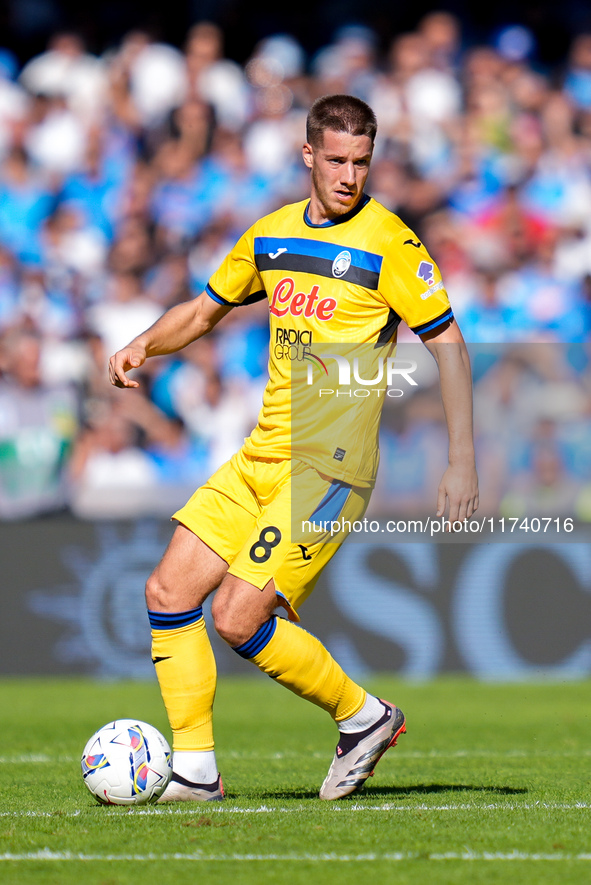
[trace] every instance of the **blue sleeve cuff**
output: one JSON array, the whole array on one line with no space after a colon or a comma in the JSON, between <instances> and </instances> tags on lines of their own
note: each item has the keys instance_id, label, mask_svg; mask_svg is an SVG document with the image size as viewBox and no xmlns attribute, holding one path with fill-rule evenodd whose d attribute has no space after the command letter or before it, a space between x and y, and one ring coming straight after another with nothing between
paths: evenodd
<instances>
[{"instance_id":1,"label":"blue sleeve cuff","mask_svg":"<svg viewBox=\"0 0 591 885\"><path fill-rule=\"evenodd\" d=\"M438 317L416 327L413 327L412 330L415 334L420 335L425 333L453 319L454 318L452 309L450 308Z\"/></svg>"},{"instance_id":2,"label":"blue sleeve cuff","mask_svg":"<svg viewBox=\"0 0 591 885\"><path fill-rule=\"evenodd\" d=\"M205 290L207 293L213 300L222 305L231 307L234 306L232 303L225 299L213 290L209 283L205 286Z\"/></svg>"}]
</instances>

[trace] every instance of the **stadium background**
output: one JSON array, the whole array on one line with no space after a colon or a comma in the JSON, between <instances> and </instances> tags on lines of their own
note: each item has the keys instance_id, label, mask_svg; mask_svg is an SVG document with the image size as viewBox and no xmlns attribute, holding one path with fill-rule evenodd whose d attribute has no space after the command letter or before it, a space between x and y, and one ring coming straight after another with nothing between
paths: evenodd
<instances>
[{"instance_id":1,"label":"stadium background","mask_svg":"<svg viewBox=\"0 0 591 885\"><path fill-rule=\"evenodd\" d=\"M475 350L477 441L484 516L574 518L575 532L469 544L379 543L368 537L345 548L304 610L304 623L314 629L352 672L379 670L424 677L446 670L466 670L484 678L585 675L591 670L589 524L591 520L591 425L589 352L591 261L591 15L581 3L500 4L475 11L471 3L450 4L442 17L431 4L324 2L309 10L232 2L174 4L74 3L15 0L1 4L0 115L0 546L3 571L2 672L151 676L142 584L172 531L166 516L239 444L256 418L265 374L266 318L258 307L231 316L213 336L174 359L152 361L139 394L109 390L105 376L105 358L174 303L198 291L238 236L257 216L307 192L298 154L307 107L317 94L350 90L373 103L381 130L369 191L408 221L439 262L466 339L490 350ZM426 378L418 393L389 408L384 421L382 473L373 506L378 517L429 513L444 448L441 414L433 378ZM217 642L221 672L244 668ZM366 605L360 622L357 589L364 586Z\"/></svg>"}]
</instances>

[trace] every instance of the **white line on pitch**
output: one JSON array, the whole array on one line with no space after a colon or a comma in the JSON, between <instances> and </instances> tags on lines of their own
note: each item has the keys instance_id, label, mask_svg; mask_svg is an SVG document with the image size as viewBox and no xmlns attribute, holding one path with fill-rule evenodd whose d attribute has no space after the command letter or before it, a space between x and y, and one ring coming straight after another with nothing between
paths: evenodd
<instances>
[{"instance_id":1,"label":"white line on pitch","mask_svg":"<svg viewBox=\"0 0 591 885\"><path fill-rule=\"evenodd\" d=\"M576 751L546 751L517 749L505 751L496 751L487 749L446 751L433 750L423 751L407 751L397 748L396 758L422 759L475 758L500 758L504 759L519 758L574 758L591 756L591 749ZM306 758L325 759L327 754L320 752L305 753L294 751L281 751L273 753L263 754L256 751L230 751L224 754L227 758L251 760L276 760L296 758Z\"/></svg>"},{"instance_id":2,"label":"white line on pitch","mask_svg":"<svg viewBox=\"0 0 591 885\"><path fill-rule=\"evenodd\" d=\"M340 855L332 853L322 854L205 854L200 852L191 854L176 853L158 854L77 854L69 852L58 852L45 849L40 851L20 854L5 853L0 855L0 861L16 862L29 861L45 861L120 862L124 861L139 862L170 861L201 862L244 862L248 861L303 862L327 862L409 861L417 859L436 861L571 861L591 861L591 853L567 854L546 854L515 851L506 853L498 852L473 852L469 851L422 854L412 853L372 853Z\"/></svg>"},{"instance_id":3,"label":"white line on pitch","mask_svg":"<svg viewBox=\"0 0 591 885\"><path fill-rule=\"evenodd\" d=\"M0 764L42 764L51 763L55 764L79 762L81 758L67 755L61 755L53 756L45 754L21 754L23 755L5 756L0 756Z\"/></svg>"},{"instance_id":4,"label":"white line on pitch","mask_svg":"<svg viewBox=\"0 0 591 885\"><path fill-rule=\"evenodd\" d=\"M368 811L383 812L398 812L403 813L417 811L449 812L454 811L516 811L521 809L529 811L534 810L558 810L569 811L591 809L591 803L531 803L517 804L492 803L486 804L468 803L437 805L422 804L418 805L397 805L393 803L385 803L379 806L359 804L348 804L331 805L326 809L331 813L364 812ZM216 807L215 812L220 813L228 812L244 814L277 813L301 813L307 810L305 806L290 808L275 808L263 805L256 808L222 808ZM187 809L169 808L148 808L128 809L129 814L143 815L174 814L187 813ZM208 814L211 809L207 808Z\"/></svg>"},{"instance_id":5,"label":"white line on pitch","mask_svg":"<svg viewBox=\"0 0 591 885\"><path fill-rule=\"evenodd\" d=\"M217 814L286 814L310 812L317 813L317 806L274 807L263 805L256 807L245 808L229 806L221 807L217 804L214 808L208 804L189 807L123 807L106 809L97 805L84 810L80 809L70 812L16 811L0 812L0 817L77 817L83 813L98 811L102 814L145 816L191 815L196 813ZM570 811L591 810L591 803L586 802L570 803L465 803L438 805L421 804L413 805L399 805L392 803L385 803L381 805L345 804L324 806L329 813L366 812L393 812L404 813L422 811L441 812L474 811L496 811L513 812L521 810L526 811Z\"/></svg>"},{"instance_id":6,"label":"white line on pitch","mask_svg":"<svg viewBox=\"0 0 591 885\"><path fill-rule=\"evenodd\" d=\"M500 752L485 749L481 750L467 750L445 751L432 750L426 751L410 751L398 750L395 755L395 759L423 759L496 758L503 759L572 758L587 757L591 756L591 750L569 751L547 751L511 750ZM239 760L259 760L263 761L302 758L327 759L329 754L320 752L305 753L288 751L263 754L257 752L239 751L231 751L225 754L227 758ZM66 755L53 756L46 754L24 754L11 756L0 756L0 764L67 764L79 762L79 757Z\"/></svg>"}]
</instances>

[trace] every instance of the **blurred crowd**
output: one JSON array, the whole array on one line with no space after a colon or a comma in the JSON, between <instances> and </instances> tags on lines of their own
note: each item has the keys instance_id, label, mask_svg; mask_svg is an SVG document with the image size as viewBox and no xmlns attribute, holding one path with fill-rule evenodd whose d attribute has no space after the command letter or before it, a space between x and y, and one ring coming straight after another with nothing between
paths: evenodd
<instances>
[{"instance_id":1,"label":"blurred crowd","mask_svg":"<svg viewBox=\"0 0 591 885\"><path fill-rule=\"evenodd\" d=\"M479 518L494 516L526 518L556 517L591 523L591 348L583 344L542 343L472 344L470 349L474 378L474 424L480 494ZM436 373L416 345L400 345L400 359L414 359L422 370L417 391L412 398L386 399L382 423L380 468L377 485L370 506L375 515L405 518L434 514L438 484L447 466L447 433ZM534 525L534 533L552 529L548 522ZM519 532L520 539L531 540L525 533Z\"/></svg>"},{"instance_id":2,"label":"blurred crowd","mask_svg":"<svg viewBox=\"0 0 591 885\"><path fill-rule=\"evenodd\" d=\"M119 392L107 385L107 358L173 305L196 296L241 234L261 215L308 194L308 179L301 157L307 110L316 96L345 91L367 100L377 113L379 129L368 192L401 217L425 243L439 265L465 338L472 343L505 345L475 364L480 473L489 512L524 512L554 484L573 491L566 505L548 493L548 507L576 507L581 518L591 519L591 462L590 354L586 346L591 326L591 34L576 35L560 70L542 70L535 62L535 36L521 26L507 27L486 45L464 46L460 20L447 12L426 15L412 32L398 35L384 52L377 35L362 26L344 27L311 59L289 34L262 39L243 66L225 56L222 30L210 21L194 24L181 48L162 43L138 29L101 55L90 54L77 33L54 34L45 52L20 66L8 48L0 51L0 519L16 519L68 510L85 519L167 515L240 445L255 423L266 378L269 316L261 303L230 313L211 335L177 355L150 360L139 373L140 389ZM419 489L432 488L431 471L445 449L438 396L429 388L407 399L385 423L378 505L433 508ZM517 429L528 443L515 446Z\"/></svg>"}]
</instances>

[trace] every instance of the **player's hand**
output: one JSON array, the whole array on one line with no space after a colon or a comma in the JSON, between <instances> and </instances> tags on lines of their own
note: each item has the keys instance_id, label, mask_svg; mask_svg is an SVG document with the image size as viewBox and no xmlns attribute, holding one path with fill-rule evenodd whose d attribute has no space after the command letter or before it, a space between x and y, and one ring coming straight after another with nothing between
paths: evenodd
<instances>
[{"instance_id":1,"label":"player's hand","mask_svg":"<svg viewBox=\"0 0 591 885\"><path fill-rule=\"evenodd\" d=\"M478 481L476 470L474 464L469 462L464 465L450 465L445 472L439 486L437 500L437 517L444 516L447 504L449 508L448 518L451 524L455 521L469 519L477 509L479 504Z\"/></svg>"},{"instance_id":2,"label":"player's hand","mask_svg":"<svg viewBox=\"0 0 591 885\"><path fill-rule=\"evenodd\" d=\"M119 388L135 388L139 387L139 382L128 377L127 372L133 369L139 368L146 361L146 352L142 347L135 345L129 345L112 356L109 362L109 377L111 384Z\"/></svg>"}]
</instances>

